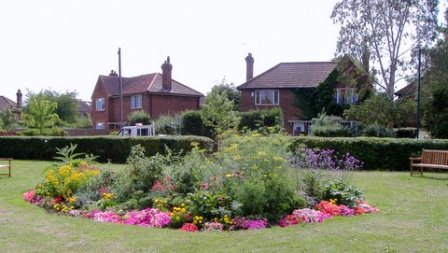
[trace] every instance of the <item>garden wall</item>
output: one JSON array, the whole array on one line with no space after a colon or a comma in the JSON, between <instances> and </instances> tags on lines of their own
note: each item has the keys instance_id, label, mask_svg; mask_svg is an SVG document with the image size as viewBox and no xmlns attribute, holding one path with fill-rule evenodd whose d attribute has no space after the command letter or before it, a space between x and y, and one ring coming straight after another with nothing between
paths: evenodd
<instances>
[{"instance_id":1,"label":"garden wall","mask_svg":"<svg viewBox=\"0 0 448 253\"><path fill-rule=\"evenodd\" d=\"M116 163L124 163L129 155L132 147L138 144L142 145L147 152L146 155L153 155L157 153L166 154L166 147L175 152L188 152L192 147L191 143L197 142L201 148L208 150L212 150L213 142L211 139L205 137L191 136L173 136L141 137L137 138L108 136L100 137L44 137L6 136L0 138L0 157L11 157L15 159L46 160L52 160L56 155L56 148L62 148L71 144L76 144L77 146L75 153L84 153L99 156L98 161L103 162L110 161Z\"/></svg>"},{"instance_id":2,"label":"garden wall","mask_svg":"<svg viewBox=\"0 0 448 253\"><path fill-rule=\"evenodd\" d=\"M406 139L366 137L357 137L353 138L336 137L332 138L326 137L294 137L289 149L294 151L303 144L311 148L332 149L336 150L339 154L349 153L364 162L364 169L371 170L375 169L388 170L399 170L404 171L409 170L409 156L418 156L423 148L430 149L448 150L448 140L442 139L427 140L421 139Z\"/></svg>"}]
</instances>

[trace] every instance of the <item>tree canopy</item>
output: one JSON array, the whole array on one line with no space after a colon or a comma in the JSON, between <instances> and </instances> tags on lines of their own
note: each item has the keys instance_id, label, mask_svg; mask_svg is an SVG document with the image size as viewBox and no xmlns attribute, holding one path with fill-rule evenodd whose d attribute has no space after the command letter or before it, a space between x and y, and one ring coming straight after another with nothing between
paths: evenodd
<instances>
[{"instance_id":1,"label":"tree canopy","mask_svg":"<svg viewBox=\"0 0 448 253\"><path fill-rule=\"evenodd\" d=\"M349 54L359 59L367 57L374 63L372 67L373 73L378 73L381 79L375 83L385 91L389 99L393 99L396 82L405 77L405 70L412 63L411 54L415 50L418 43L424 46L432 42L436 37L438 6L439 0L340 0L335 4L331 17L334 23L341 25L337 45L337 55Z\"/></svg>"},{"instance_id":2,"label":"tree canopy","mask_svg":"<svg viewBox=\"0 0 448 253\"><path fill-rule=\"evenodd\" d=\"M30 127L37 128L42 135L46 128L51 128L56 122L58 120L58 116L55 112L57 106L57 102L52 102L46 99L44 94L42 92L35 95L31 96L29 100L27 112L22 115L26 125Z\"/></svg>"}]
</instances>

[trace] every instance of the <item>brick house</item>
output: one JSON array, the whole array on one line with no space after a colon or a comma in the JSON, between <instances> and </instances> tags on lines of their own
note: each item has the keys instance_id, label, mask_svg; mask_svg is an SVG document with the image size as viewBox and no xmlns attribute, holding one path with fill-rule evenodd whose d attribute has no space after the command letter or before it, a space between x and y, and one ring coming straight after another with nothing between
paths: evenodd
<instances>
[{"instance_id":1,"label":"brick house","mask_svg":"<svg viewBox=\"0 0 448 253\"><path fill-rule=\"evenodd\" d=\"M108 76L100 75L98 79L92 95L92 114L91 112L93 126L98 129L116 129L127 121L128 115L133 111L138 110L142 110L149 114L152 119L156 119L159 115L177 113L185 110L194 109L199 109L200 103L200 99L203 94L173 79L171 75L172 69L169 56L162 66L162 74L158 73L147 74L134 77L122 77L122 100L123 122L120 122L120 79L116 72L112 71Z\"/></svg>"},{"instance_id":2,"label":"brick house","mask_svg":"<svg viewBox=\"0 0 448 253\"><path fill-rule=\"evenodd\" d=\"M0 112L9 108L12 112L16 114L19 119L22 111L23 102L22 101L22 94L20 89L19 89L16 94L16 102L15 102L4 96L0 96Z\"/></svg>"},{"instance_id":3,"label":"brick house","mask_svg":"<svg viewBox=\"0 0 448 253\"><path fill-rule=\"evenodd\" d=\"M268 109L275 107L280 107L282 111L284 120L284 127L288 133L293 135L308 134L310 129L310 120L304 116L301 109L295 105L295 97L294 90L300 88L314 88L326 80L329 75L337 66L339 62L296 62L280 63L255 77L253 75L254 59L250 53L246 58L246 82L236 88L241 91L241 111ZM337 104L348 104L357 102L357 94L356 89L343 84L337 83L334 94ZM349 64L353 67L353 61Z\"/></svg>"}]
</instances>

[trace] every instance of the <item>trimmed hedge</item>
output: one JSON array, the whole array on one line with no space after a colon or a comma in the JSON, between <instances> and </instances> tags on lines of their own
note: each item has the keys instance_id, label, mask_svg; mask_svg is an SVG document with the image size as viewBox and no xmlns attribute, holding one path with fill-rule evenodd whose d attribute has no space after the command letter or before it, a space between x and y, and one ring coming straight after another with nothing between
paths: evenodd
<instances>
[{"instance_id":1,"label":"trimmed hedge","mask_svg":"<svg viewBox=\"0 0 448 253\"><path fill-rule=\"evenodd\" d=\"M72 143L77 145L76 153L84 153L99 156L98 161L103 162L110 161L116 163L124 163L129 155L132 147L138 144L142 145L147 152L146 154L150 156L159 153L164 154L166 151L165 146L174 152L187 152L191 150L193 141L199 143L199 147L211 151L214 142L210 138L195 136L170 136L140 137L136 138L111 136L93 137L38 137L6 136L0 138L0 157L11 157L15 159L44 160L52 160L56 153L56 148L61 148L68 146Z\"/></svg>"},{"instance_id":2,"label":"trimmed hedge","mask_svg":"<svg viewBox=\"0 0 448 253\"><path fill-rule=\"evenodd\" d=\"M333 138L311 137L294 137L289 149L293 152L303 144L310 148L333 149L342 155L348 153L364 162L364 169L369 170L375 169L388 170L397 170L404 171L409 170L409 157L419 155L423 148L430 149L448 150L448 140L442 139L425 140L425 139L386 138L368 137L354 137L350 138L338 137Z\"/></svg>"}]
</instances>

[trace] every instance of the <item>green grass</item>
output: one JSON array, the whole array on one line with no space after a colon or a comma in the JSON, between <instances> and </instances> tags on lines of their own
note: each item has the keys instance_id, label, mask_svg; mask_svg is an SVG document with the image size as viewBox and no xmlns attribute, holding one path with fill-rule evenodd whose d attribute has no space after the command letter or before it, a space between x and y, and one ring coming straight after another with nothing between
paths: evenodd
<instances>
[{"instance_id":1,"label":"green grass","mask_svg":"<svg viewBox=\"0 0 448 253\"><path fill-rule=\"evenodd\" d=\"M22 193L33 188L42 177L44 169L49 163L32 161L13 161L13 177L0 176L0 252L49 252L53 251L72 252L448 252L448 174L427 174L423 177L418 176L410 177L409 173L389 172L356 172L353 176L354 185L365 190L368 201L381 209L380 213L353 217L339 217L328 220L321 224L310 224L281 228L277 227L260 231L243 231L216 233L190 233L169 229L144 228L133 226L100 223L85 219L47 213L45 210L31 205L22 200Z\"/></svg>"}]
</instances>

